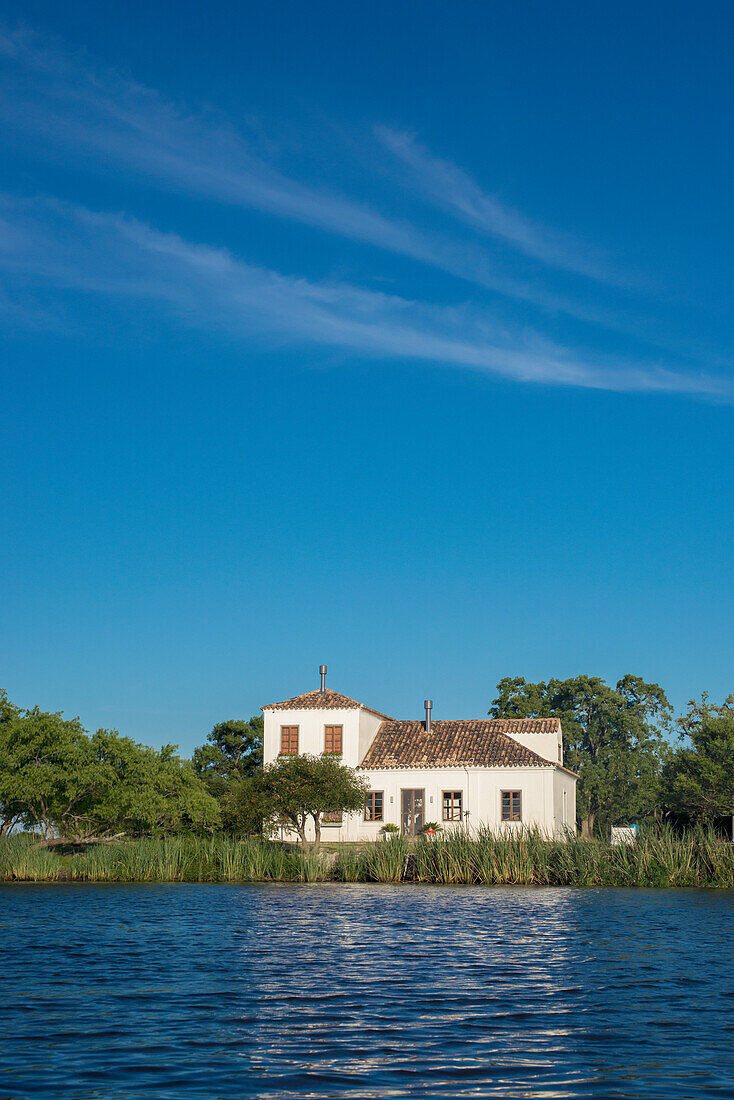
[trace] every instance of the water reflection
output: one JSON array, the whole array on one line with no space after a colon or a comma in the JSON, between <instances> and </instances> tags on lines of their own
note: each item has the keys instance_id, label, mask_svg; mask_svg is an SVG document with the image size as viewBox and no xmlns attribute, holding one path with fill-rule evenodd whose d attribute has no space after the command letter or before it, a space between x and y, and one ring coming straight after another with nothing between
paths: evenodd
<instances>
[{"instance_id":1,"label":"water reflection","mask_svg":"<svg viewBox=\"0 0 734 1100\"><path fill-rule=\"evenodd\" d=\"M734 1095L734 1050L729 1014L734 987L734 964L729 947L734 931L734 895L721 892L274 885L270 886L23 886L0 888L2 1031L0 1038L0 1097L102 1098L373 1097L694 1097Z\"/></svg>"}]
</instances>

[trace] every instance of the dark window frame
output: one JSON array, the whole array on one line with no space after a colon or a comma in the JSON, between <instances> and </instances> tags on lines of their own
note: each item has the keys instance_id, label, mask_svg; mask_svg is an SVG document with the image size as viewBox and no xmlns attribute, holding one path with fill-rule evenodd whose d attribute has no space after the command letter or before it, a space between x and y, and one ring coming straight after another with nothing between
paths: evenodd
<instances>
[{"instance_id":1,"label":"dark window frame","mask_svg":"<svg viewBox=\"0 0 734 1100\"><path fill-rule=\"evenodd\" d=\"M442 818L443 822L460 821L463 819L463 791L448 790L442 792Z\"/></svg>"},{"instance_id":2,"label":"dark window frame","mask_svg":"<svg viewBox=\"0 0 734 1100\"><path fill-rule=\"evenodd\" d=\"M501 790L501 821L522 822L522 790Z\"/></svg>"},{"instance_id":3,"label":"dark window frame","mask_svg":"<svg viewBox=\"0 0 734 1100\"><path fill-rule=\"evenodd\" d=\"M298 755L299 747L300 727L297 725L280 726L280 751L279 755ZM291 746L295 743L295 747Z\"/></svg>"},{"instance_id":4,"label":"dark window frame","mask_svg":"<svg viewBox=\"0 0 734 1100\"><path fill-rule=\"evenodd\" d=\"M380 822L384 821L384 791L369 791L365 799L364 818L365 822L371 821ZM379 813L377 809L377 800L379 797Z\"/></svg>"}]
</instances>

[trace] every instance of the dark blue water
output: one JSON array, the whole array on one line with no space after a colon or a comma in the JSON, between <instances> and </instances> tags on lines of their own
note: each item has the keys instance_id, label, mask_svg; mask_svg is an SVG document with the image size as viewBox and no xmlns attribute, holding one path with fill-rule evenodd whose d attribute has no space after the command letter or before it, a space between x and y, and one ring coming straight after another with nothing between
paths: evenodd
<instances>
[{"instance_id":1,"label":"dark blue water","mask_svg":"<svg viewBox=\"0 0 734 1100\"><path fill-rule=\"evenodd\" d=\"M38 886L0 887L0 1098L142 1098L146 1100L253 1097L538 1097L734 1097L734 894L725 892L351 886Z\"/></svg>"}]
</instances>

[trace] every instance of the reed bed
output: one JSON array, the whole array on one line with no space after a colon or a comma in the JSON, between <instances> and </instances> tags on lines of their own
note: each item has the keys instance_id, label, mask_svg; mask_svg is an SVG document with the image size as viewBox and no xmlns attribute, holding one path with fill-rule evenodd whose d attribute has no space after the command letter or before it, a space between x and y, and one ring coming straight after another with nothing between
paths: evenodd
<instances>
[{"instance_id":1,"label":"reed bed","mask_svg":"<svg viewBox=\"0 0 734 1100\"><path fill-rule=\"evenodd\" d=\"M0 840L0 881L159 882L212 882L297 881L302 878L304 854L290 846L254 839L238 840L225 834L204 838L193 836L146 838L127 841L81 845L71 853L69 847L49 848L41 846L37 838L23 834Z\"/></svg>"},{"instance_id":2,"label":"reed bed","mask_svg":"<svg viewBox=\"0 0 734 1100\"><path fill-rule=\"evenodd\" d=\"M420 840L415 846L415 881L432 883L490 885L536 885L594 887L705 887L734 888L734 845L724 841L711 830L699 829L681 835L666 829L658 829L645 834L633 844L613 847L603 841L587 841L572 835L563 840L549 840L530 830L515 836L484 833L470 835L462 831L440 839Z\"/></svg>"},{"instance_id":3,"label":"reed bed","mask_svg":"<svg viewBox=\"0 0 734 1100\"><path fill-rule=\"evenodd\" d=\"M614 847L601 841L585 841L571 834L566 840L549 840L530 830L515 835L461 831L410 841L398 835L370 843L343 846L314 853L281 842L236 838L222 834L206 838L191 836L151 838L59 848L44 847L35 836L21 834L0 840L0 881L33 882L314 882L325 881L395 883L407 881L432 884L604 887L699 887L734 888L734 847L709 830L701 828L683 834L664 829L647 831L634 845Z\"/></svg>"}]
</instances>

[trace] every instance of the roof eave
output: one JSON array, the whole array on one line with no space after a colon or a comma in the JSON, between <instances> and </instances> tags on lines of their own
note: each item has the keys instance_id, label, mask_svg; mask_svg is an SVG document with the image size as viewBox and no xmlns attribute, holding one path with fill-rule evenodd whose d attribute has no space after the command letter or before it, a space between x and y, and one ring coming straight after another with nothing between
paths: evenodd
<instances>
[{"instance_id":1,"label":"roof eave","mask_svg":"<svg viewBox=\"0 0 734 1100\"><path fill-rule=\"evenodd\" d=\"M559 763L555 763L555 767L560 770L568 774L577 779L579 779L580 775L572 770Z\"/></svg>"},{"instance_id":2,"label":"roof eave","mask_svg":"<svg viewBox=\"0 0 734 1100\"><path fill-rule=\"evenodd\" d=\"M354 703L324 708L319 708L314 706L294 705L286 705L291 702L288 700L273 704L268 704L260 706L260 711L291 710L312 710L327 709L332 711L341 710L363 710L373 715L383 721L394 721L394 719L387 715L377 711L361 703Z\"/></svg>"},{"instance_id":3,"label":"roof eave","mask_svg":"<svg viewBox=\"0 0 734 1100\"><path fill-rule=\"evenodd\" d=\"M356 766L356 770L374 771L387 770L447 770L458 769L484 771L514 769L553 769L560 766L551 761L545 761L541 763L527 762L516 763L510 762L498 764L484 764L461 762L449 762L433 763L421 761L395 763L393 764L372 764L364 762ZM562 768L561 770L568 771L568 769Z\"/></svg>"}]
</instances>

